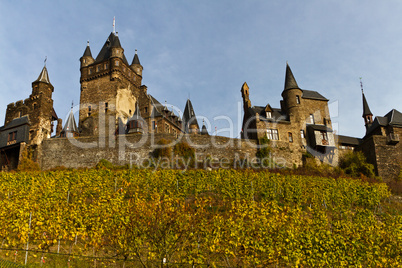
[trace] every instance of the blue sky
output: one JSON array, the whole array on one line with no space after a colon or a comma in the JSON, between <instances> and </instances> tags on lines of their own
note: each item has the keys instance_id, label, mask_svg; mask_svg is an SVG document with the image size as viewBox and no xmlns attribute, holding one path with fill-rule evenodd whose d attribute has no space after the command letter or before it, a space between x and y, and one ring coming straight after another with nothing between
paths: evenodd
<instances>
[{"instance_id":1,"label":"blue sky","mask_svg":"<svg viewBox=\"0 0 402 268\"><path fill-rule=\"evenodd\" d=\"M302 89L316 90L330 100L332 121L339 134L362 137L365 131L362 115L362 100L359 81L359 77L363 77L364 90L372 113L382 116L394 108L401 111L402 55L402 1L294 1L259 1L255 0L241 1L165 1L12 1L0 0L0 94L0 120L4 120L7 103L27 98L31 92L31 83L38 77L47 55L47 66L51 82L54 87L53 99L57 114L65 120L72 102L79 104L80 84L79 60L89 39L93 57L97 55L112 30L112 20L116 16L116 28L127 58L130 63L136 48L143 68L143 84L147 85L149 93L162 102L166 101L184 110L185 103L189 95L197 115L208 117L213 132L216 126L219 132L230 125L224 120L216 120L217 115L231 118L234 124L233 133L221 131L220 135L237 137L239 131L238 104L241 100L240 88L245 81L249 84L252 105L278 107L284 84L285 69L287 60L299 85Z\"/></svg>"}]
</instances>

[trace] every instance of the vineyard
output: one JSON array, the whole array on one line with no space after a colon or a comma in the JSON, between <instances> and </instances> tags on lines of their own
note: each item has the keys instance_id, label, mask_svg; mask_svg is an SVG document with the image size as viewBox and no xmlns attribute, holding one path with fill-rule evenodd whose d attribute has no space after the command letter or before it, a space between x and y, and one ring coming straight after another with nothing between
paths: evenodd
<instances>
[{"instance_id":1,"label":"vineyard","mask_svg":"<svg viewBox=\"0 0 402 268\"><path fill-rule=\"evenodd\" d=\"M387 267L402 267L402 218L400 209L390 209L390 192L385 184L364 182L360 180L341 178L337 179L329 178L276 174L268 172L225 170L204 171L200 170L177 171L173 170L93 170L84 170L25 173L0 173L0 259L21 264L27 263L29 267L284 267L340 266Z\"/></svg>"}]
</instances>

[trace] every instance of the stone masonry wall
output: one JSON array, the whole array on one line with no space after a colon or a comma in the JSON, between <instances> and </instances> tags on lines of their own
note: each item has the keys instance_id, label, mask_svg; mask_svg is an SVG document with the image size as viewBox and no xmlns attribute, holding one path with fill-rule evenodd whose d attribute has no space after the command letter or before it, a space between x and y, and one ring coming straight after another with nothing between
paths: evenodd
<instances>
[{"instance_id":1,"label":"stone masonry wall","mask_svg":"<svg viewBox=\"0 0 402 268\"><path fill-rule=\"evenodd\" d=\"M157 142L163 138L173 141L177 140L174 135L162 134L149 135L133 134L123 135L105 137L95 137L57 138L45 140L42 145L42 151L40 164L43 170L54 168L58 166L63 166L71 168L92 167L96 165L101 159L105 159L115 164L121 165L130 164L134 165L140 163L144 165L150 164L149 161L157 161L152 158L152 153L156 147ZM227 137L194 135L183 135L182 139L191 145L196 151L196 156L197 160L213 159L219 165L217 162L223 159L229 163L236 159L254 158L256 153L256 144L254 141L226 138ZM152 163L156 165L159 163Z\"/></svg>"}]
</instances>

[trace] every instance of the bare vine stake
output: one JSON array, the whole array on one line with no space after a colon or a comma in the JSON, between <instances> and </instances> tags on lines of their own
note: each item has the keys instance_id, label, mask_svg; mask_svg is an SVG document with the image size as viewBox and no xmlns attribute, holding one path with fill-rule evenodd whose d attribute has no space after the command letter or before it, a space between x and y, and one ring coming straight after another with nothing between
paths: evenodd
<instances>
[{"instance_id":1,"label":"bare vine stake","mask_svg":"<svg viewBox=\"0 0 402 268\"><path fill-rule=\"evenodd\" d=\"M28 252L29 246L29 233L31 226L32 211L30 214L29 225L28 234L27 243L26 250L25 261L25 265L27 265Z\"/></svg>"},{"instance_id":2,"label":"bare vine stake","mask_svg":"<svg viewBox=\"0 0 402 268\"><path fill-rule=\"evenodd\" d=\"M57 252L59 255L60 245L60 238L58 241L58 245Z\"/></svg>"}]
</instances>

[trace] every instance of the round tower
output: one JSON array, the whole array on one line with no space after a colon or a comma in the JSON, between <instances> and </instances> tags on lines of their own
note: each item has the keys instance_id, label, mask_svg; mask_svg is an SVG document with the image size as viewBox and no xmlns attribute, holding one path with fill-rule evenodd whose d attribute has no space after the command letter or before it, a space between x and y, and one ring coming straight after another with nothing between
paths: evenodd
<instances>
[{"instance_id":1,"label":"round tower","mask_svg":"<svg viewBox=\"0 0 402 268\"><path fill-rule=\"evenodd\" d=\"M135 54L131 65L130 66L131 69L138 75L142 77L143 66L140 63L139 58L137 52L137 48L135 51Z\"/></svg>"},{"instance_id":2,"label":"round tower","mask_svg":"<svg viewBox=\"0 0 402 268\"><path fill-rule=\"evenodd\" d=\"M87 41L87 46L82 57L80 59L80 64L81 62L80 68L86 67L91 64L94 63L95 60L94 59L92 56L89 44L89 41Z\"/></svg>"}]
</instances>

